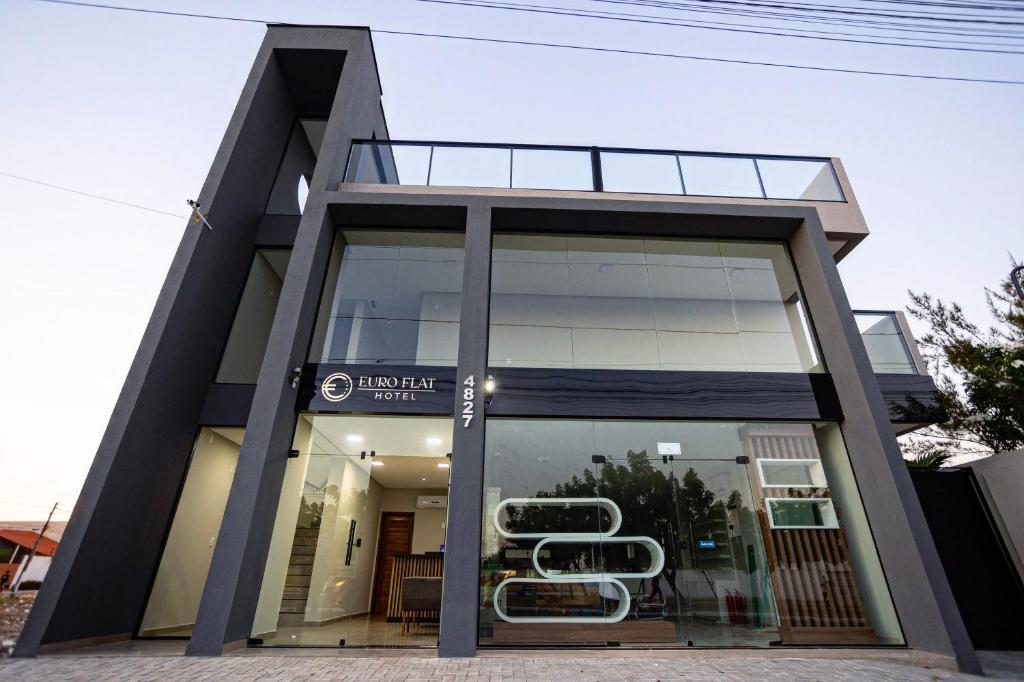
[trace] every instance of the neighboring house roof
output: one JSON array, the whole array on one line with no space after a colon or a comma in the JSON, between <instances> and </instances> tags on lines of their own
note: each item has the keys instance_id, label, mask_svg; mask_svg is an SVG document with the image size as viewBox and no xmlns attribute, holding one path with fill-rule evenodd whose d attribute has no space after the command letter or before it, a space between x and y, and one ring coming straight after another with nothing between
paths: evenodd
<instances>
[{"instance_id":1,"label":"neighboring house roof","mask_svg":"<svg viewBox=\"0 0 1024 682\"><path fill-rule=\"evenodd\" d=\"M30 550L40 536L37 532L29 530L10 529L0 528L0 539L6 540L20 546L26 550ZM42 537L39 542L36 548L36 554L40 556L53 556L58 544L58 543L46 537Z\"/></svg>"},{"instance_id":2,"label":"neighboring house roof","mask_svg":"<svg viewBox=\"0 0 1024 682\"><path fill-rule=\"evenodd\" d=\"M0 520L0 529L15 530L24 530L33 531L38 533L44 525L44 521L4 521ZM60 542L68 521L51 521L45 532L44 536L56 542Z\"/></svg>"}]
</instances>

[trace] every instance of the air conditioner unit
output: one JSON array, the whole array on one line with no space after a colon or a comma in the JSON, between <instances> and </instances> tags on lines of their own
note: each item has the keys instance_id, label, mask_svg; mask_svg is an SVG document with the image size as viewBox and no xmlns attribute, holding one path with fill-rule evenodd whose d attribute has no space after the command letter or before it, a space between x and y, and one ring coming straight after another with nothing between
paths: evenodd
<instances>
[{"instance_id":1,"label":"air conditioner unit","mask_svg":"<svg viewBox=\"0 0 1024 682\"><path fill-rule=\"evenodd\" d=\"M416 503L416 507L419 509L446 509L448 504L448 497L440 495L424 495L422 496L417 496Z\"/></svg>"}]
</instances>

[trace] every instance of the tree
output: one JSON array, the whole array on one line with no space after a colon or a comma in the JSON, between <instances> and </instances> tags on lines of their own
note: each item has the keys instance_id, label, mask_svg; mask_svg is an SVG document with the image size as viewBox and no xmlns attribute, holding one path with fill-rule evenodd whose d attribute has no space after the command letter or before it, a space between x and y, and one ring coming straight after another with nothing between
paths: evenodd
<instances>
[{"instance_id":1,"label":"tree","mask_svg":"<svg viewBox=\"0 0 1024 682\"><path fill-rule=\"evenodd\" d=\"M912 302L908 309L912 317L928 324L931 331L920 339L920 345L939 390L941 403L949 416L949 420L913 434L904 445L904 452L914 460L934 467L960 454L994 454L1024 447L1024 302L1017 299L1008 276L994 289L985 288L987 307L995 322L985 330L969 320L958 302L947 303L924 293L908 292ZM1011 256L1010 261L1016 267L1017 261Z\"/></svg>"}]
</instances>

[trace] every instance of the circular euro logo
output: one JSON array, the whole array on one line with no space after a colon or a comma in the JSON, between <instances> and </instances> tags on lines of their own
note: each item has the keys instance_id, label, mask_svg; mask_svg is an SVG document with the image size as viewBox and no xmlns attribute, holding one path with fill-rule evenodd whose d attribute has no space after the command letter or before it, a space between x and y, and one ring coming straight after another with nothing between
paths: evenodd
<instances>
[{"instance_id":1,"label":"circular euro logo","mask_svg":"<svg viewBox=\"0 0 1024 682\"><path fill-rule=\"evenodd\" d=\"M321 385L321 392L324 398L331 402L339 402L344 400L351 394L353 386L353 382L347 374L338 372L328 375L323 381Z\"/></svg>"}]
</instances>

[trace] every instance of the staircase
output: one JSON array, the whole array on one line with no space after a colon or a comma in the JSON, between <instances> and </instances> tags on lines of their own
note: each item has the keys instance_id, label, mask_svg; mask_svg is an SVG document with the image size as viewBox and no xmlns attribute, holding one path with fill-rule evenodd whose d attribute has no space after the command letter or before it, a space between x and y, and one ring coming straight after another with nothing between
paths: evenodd
<instances>
[{"instance_id":1,"label":"staircase","mask_svg":"<svg viewBox=\"0 0 1024 682\"><path fill-rule=\"evenodd\" d=\"M310 587L312 568L318 540L319 528L298 526L295 531L278 620L278 627L302 626Z\"/></svg>"}]
</instances>

